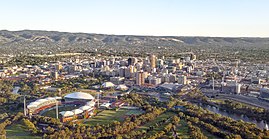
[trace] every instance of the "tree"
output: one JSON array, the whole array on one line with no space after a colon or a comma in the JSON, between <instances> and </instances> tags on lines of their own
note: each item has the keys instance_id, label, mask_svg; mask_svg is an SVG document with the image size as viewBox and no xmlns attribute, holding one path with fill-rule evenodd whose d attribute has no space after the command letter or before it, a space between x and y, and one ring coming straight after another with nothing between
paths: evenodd
<instances>
[{"instance_id":1,"label":"tree","mask_svg":"<svg viewBox=\"0 0 269 139\"><path fill-rule=\"evenodd\" d=\"M27 128L29 130L33 132L33 133L37 133L37 130L35 126L31 121L27 119L23 119L23 123Z\"/></svg>"},{"instance_id":2,"label":"tree","mask_svg":"<svg viewBox=\"0 0 269 139\"><path fill-rule=\"evenodd\" d=\"M173 116L173 117L172 121L174 125L176 125L180 122L180 118L177 116Z\"/></svg>"}]
</instances>

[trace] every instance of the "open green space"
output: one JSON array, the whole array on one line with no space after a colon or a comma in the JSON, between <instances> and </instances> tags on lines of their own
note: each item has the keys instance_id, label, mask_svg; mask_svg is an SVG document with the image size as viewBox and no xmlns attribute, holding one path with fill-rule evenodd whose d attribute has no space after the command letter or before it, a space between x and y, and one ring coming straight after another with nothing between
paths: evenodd
<instances>
[{"instance_id":1,"label":"open green space","mask_svg":"<svg viewBox=\"0 0 269 139\"><path fill-rule=\"evenodd\" d=\"M36 136L32 135L29 131L26 130L26 127L19 123L15 123L10 126L6 127L6 133L7 139L41 139L41 137L40 136Z\"/></svg>"},{"instance_id":2,"label":"open green space","mask_svg":"<svg viewBox=\"0 0 269 139\"><path fill-rule=\"evenodd\" d=\"M59 112L64 111L69 111L79 108L79 106L67 105L69 106L59 106ZM51 118L56 118L56 109L54 108L52 109L51 109L47 111L45 109L46 112L43 113L42 116L53 117Z\"/></svg>"},{"instance_id":3,"label":"open green space","mask_svg":"<svg viewBox=\"0 0 269 139\"><path fill-rule=\"evenodd\" d=\"M204 129L202 128L200 128L203 134L209 138L207 139L222 139L218 137L213 135Z\"/></svg>"},{"instance_id":4,"label":"open green space","mask_svg":"<svg viewBox=\"0 0 269 139\"><path fill-rule=\"evenodd\" d=\"M130 110L125 114L128 115L139 115L145 112L142 110Z\"/></svg>"},{"instance_id":5,"label":"open green space","mask_svg":"<svg viewBox=\"0 0 269 139\"><path fill-rule=\"evenodd\" d=\"M188 139L190 138L189 133L189 129L187 123L184 119L181 119L179 125L177 127L176 131L179 137L180 137L184 139ZM202 128L200 128L200 129L204 135L208 137L208 139L219 139L219 138L213 135L204 129Z\"/></svg>"},{"instance_id":6,"label":"open green space","mask_svg":"<svg viewBox=\"0 0 269 139\"><path fill-rule=\"evenodd\" d=\"M190 138L189 133L189 129L185 120L181 119L179 123L179 127L178 125L176 131L178 135L178 136L184 139L189 139Z\"/></svg>"},{"instance_id":7,"label":"open green space","mask_svg":"<svg viewBox=\"0 0 269 139\"><path fill-rule=\"evenodd\" d=\"M162 114L157 117L156 118L156 119L147 123L142 126L141 126L135 130L141 131L144 130L146 130L151 126L153 126L159 122L163 120L165 120L175 115L175 113L171 112L166 112ZM163 130L164 126L162 125L160 125L155 128L153 128L153 130L148 132L147 135L149 135L149 136L154 134L158 132Z\"/></svg>"},{"instance_id":8,"label":"open green space","mask_svg":"<svg viewBox=\"0 0 269 139\"><path fill-rule=\"evenodd\" d=\"M113 110L104 110L96 115L96 116L93 117L84 121L84 124L89 125L96 126L94 125L100 124L98 125L106 124L110 124L114 122L114 121L118 121L120 122L124 121L125 116L133 114L139 114L143 113L143 111L137 110L132 110L122 109L117 110L119 111Z\"/></svg>"}]
</instances>

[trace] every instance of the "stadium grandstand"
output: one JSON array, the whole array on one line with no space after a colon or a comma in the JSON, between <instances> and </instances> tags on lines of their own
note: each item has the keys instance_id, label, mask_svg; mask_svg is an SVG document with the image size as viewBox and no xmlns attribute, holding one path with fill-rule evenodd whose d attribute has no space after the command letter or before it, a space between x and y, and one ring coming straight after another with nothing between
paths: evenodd
<instances>
[{"instance_id":1,"label":"stadium grandstand","mask_svg":"<svg viewBox=\"0 0 269 139\"><path fill-rule=\"evenodd\" d=\"M38 114L40 112L44 110L52 107L56 105L57 101L58 103L58 104L61 102L57 100L59 100L62 98L60 97L46 97L48 98L41 99L35 100L37 101L32 102L28 105L27 106L28 114L30 115L34 114Z\"/></svg>"}]
</instances>

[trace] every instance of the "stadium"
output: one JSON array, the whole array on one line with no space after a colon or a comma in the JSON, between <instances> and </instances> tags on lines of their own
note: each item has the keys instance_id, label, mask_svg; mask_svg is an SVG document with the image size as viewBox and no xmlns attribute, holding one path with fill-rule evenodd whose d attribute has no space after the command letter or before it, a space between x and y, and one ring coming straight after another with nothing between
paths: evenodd
<instances>
[{"instance_id":1,"label":"stadium","mask_svg":"<svg viewBox=\"0 0 269 139\"><path fill-rule=\"evenodd\" d=\"M36 115L43 113L50 110L56 109L56 114L58 112L58 108L67 107L77 107L77 108L59 112L60 116L59 116L62 122L70 121L76 119L82 119L91 117L94 113L96 100L93 96L87 93L81 92L75 92L68 94L62 98L60 97L50 97L39 99L27 105L27 109L29 116ZM57 119L58 118L58 114L57 115Z\"/></svg>"}]
</instances>

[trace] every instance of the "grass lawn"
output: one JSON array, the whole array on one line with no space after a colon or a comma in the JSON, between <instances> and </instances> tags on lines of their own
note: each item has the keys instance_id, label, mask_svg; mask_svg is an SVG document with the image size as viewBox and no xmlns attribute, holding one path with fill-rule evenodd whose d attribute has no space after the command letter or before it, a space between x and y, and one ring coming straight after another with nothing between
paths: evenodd
<instances>
[{"instance_id":1,"label":"grass lawn","mask_svg":"<svg viewBox=\"0 0 269 139\"><path fill-rule=\"evenodd\" d=\"M145 112L142 110L130 110L125 114L128 115L139 115Z\"/></svg>"},{"instance_id":2,"label":"grass lawn","mask_svg":"<svg viewBox=\"0 0 269 139\"><path fill-rule=\"evenodd\" d=\"M163 120L171 117L175 115L175 113L171 112L168 112L164 113L160 115L154 120L147 123L142 126L141 126L135 130L141 131L142 130L147 130L149 127L154 125L159 122ZM155 128L151 131L146 134L149 134L151 135L157 132L162 130L163 126L161 124L159 127Z\"/></svg>"},{"instance_id":3,"label":"grass lawn","mask_svg":"<svg viewBox=\"0 0 269 139\"><path fill-rule=\"evenodd\" d=\"M122 122L124 120L124 116L132 114L139 114L143 113L143 111L137 110L133 110L119 109L118 111L112 110L105 110L99 113L95 116L91 118L84 121L84 124L90 125L94 126L98 124L100 125L105 124L109 124L114 122L112 121L117 121Z\"/></svg>"},{"instance_id":4,"label":"grass lawn","mask_svg":"<svg viewBox=\"0 0 269 139\"><path fill-rule=\"evenodd\" d=\"M6 127L6 133L7 139L41 139L41 137L32 135L31 134L29 131L27 131L25 127L19 123L14 123L16 124L12 124L11 126Z\"/></svg>"},{"instance_id":5,"label":"grass lawn","mask_svg":"<svg viewBox=\"0 0 269 139\"><path fill-rule=\"evenodd\" d=\"M207 131L201 128L200 128L203 134L209 138L207 139L220 139L220 138L213 135Z\"/></svg>"},{"instance_id":6,"label":"grass lawn","mask_svg":"<svg viewBox=\"0 0 269 139\"><path fill-rule=\"evenodd\" d=\"M179 126L177 128L177 132L180 137L184 139L188 139L190 138L189 133L189 129L187 125L187 122L185 120L181 119L180 122ZM219 138L211 134L205 130L201 128L200 127L201 132L206 136L209 138L207 139L219 139Z\"/></svg>"},{"instance_id":7,"label":"grass lawn","mask_svg":"<svg viewBox=\"0 0 269 139\"><path fill-rule=\"evenodd\" d=\"M44 116L56 118L56 109L55 108L50 110L49 110L46 112L41 115ZM63 107L59 106L59 112L64 111L69 111L79 108L79 106L65 106ZM60 114L59 115L60 117Z\"/></svg>"},{"instance_id":8,"label":"grass lawn","mask_svg":"<svg viewBox=\"0 0 269 139\"><path fill-rule=\"evenodd\" d=\"M189 139L190 138L189 133L189 129L185 120L181 119L180 118L180 122L178 128L177 126L177 131L176 131L178 135L179 136L184 139Z\"/></svg>"}]
</instances>

